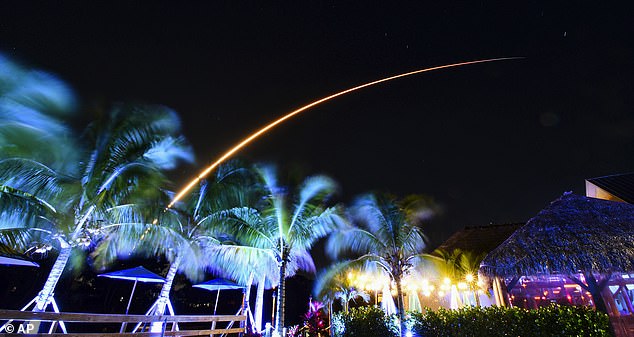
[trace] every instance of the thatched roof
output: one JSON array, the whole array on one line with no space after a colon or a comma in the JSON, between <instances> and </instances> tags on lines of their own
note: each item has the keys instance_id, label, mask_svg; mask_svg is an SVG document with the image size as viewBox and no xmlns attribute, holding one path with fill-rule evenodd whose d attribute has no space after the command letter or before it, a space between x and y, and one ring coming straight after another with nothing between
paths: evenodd
<instances>
[{"instance_id":1,"label":"thatched roof","mask_svg":"<svg viewBox=\"0 0 634 337\"><path fill-rule=\"evenodd\" d=\"M459 249L463 251L471 252L477 255L488 253L497 247L507 239L507 238L525 223L513 223L511 224L500 224L484 226L470 226L454 233L444 242L437 248L449 252Z\"/></svg>"},{"instance_id":2,"label":"thatched roof","mask_svg":"<svg viewBox=\"0 0 634 337\"><path fill-rule=\"evenodd\" d=\"M566 274L580 271L593 272L604 274L615 272L634 272L634 205L580 196L572 194L564 194L561 198L557 199L509 237L506 241L487 255L481 265L481 271L487 276L513 276L547 274Z\"/></svg>"}]
</instances>

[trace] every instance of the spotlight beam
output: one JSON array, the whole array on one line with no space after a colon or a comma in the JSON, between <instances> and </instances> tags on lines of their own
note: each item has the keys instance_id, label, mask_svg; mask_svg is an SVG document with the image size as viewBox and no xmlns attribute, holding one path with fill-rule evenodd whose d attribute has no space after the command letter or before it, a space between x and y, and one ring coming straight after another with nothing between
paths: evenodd
<instances>
[{"instance_id":1,"label":"spotlight beam","mask_svg":"<svg viewBox=\"0 0 634 337\"><path fill-rule=\"evenodd\" d=\"M494 58L463 62L444 65L427 68L400 74L377 80L356 86L333 94L322 98L290 112L266 125L248 136L226 152L204 170L194 179L189 182L173 199L168 205L166 209L169 209L194 187L200 180L204 178L219 165L254 140L278 125L308 109L325 102L340 96L371 86L397 79L422 73L449 68L458 67L474 64L484 63L508 60L522 59L524 57L506 57L502 58Z\"/></svg>"}]
</instances>

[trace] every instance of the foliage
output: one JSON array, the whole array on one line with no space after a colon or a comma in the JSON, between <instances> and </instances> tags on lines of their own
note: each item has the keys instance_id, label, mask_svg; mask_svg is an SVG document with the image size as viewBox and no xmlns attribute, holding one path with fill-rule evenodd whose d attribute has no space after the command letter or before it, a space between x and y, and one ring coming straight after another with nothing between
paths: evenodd
<instances>
[{"instance_id":1,"label":"foliage","mask_svg":"<svg viewBox=\"0 0 634 337\"><path fill-rule=\"evenodd\" d=\"M304 319L303 336L314 337L323 337L328 335L327 322L327 316L324 310L324 304L320 302L311 300L309 304L309 311L304 315Z\"/></svg>"},{"instance_id":2,"label":"foliage","mask_svg":"<svg viewBox=\"0 0 634 337\"><path fill-rule=\"evenodd\" d=\"M426 246L426 239L420 226L423 221L432 216L434 207L431 201L419 196L412 196L399 200L389 195L375 195L369 194L357 198L349 211L350 225L335 232L329 237L326 248L333 259L337 259L347 253L356 254L357 258L346 263L351 268L363 267L367 271L378 270L387 275L396 287L398 312L401 322L405 322L402 283L403 278L408 275L417 267L425 262L423 251Z\"/></svg>"},{"instance_id":3,"label":"foliage","mask_svg":"<svg viewBox=\"0 0 634 337\"><path fill-rule=\"evenodd\" d=\"M245 244L270 256L278 263L278 291L275 326L279 334L284 325L285 295L285 279L299 270L314 272L315 266L309 250L317 240L327 235L341 222L338 207L327 207L330 196L336 191L337 186L333 180L324 176L316 176L307 178L300 187L295 195L288 193L286 189L278 185L276 173L272 167L261 167L259 170L264 196L257 205L250 207L237 207L227 211L223 220L217 223L216 231L228 234L236 241Z\"/></svg>"},{"instance_id":4,"label":"foliage","mask_svg":"<svg viewBox=\"0 0 634 337\"><path fill-rule=\"evenodd\" d=\"M550 336L610 336L609 320L607 315L585 307L561 306L553 306L545 307L535 310L529 310L518 308L497 307L467 307L457 310L440 309L436 311L429 310L425 313L411 313L410 323L413 334L419 336L439 337L500 336L518 336L527 337Z\"/></svg>"},{"instance_id":5,"label":"foliage","mask_svg":"<svg viewBox=\"0 0 634 337\"><path fill-rule=\"evenodd\" d=\"M332 328L336 337L364 337L368 336L375 337L395 337L399 335L399 329L395 315L388 316L379 308L375 306L365 306L357 308L351 308L349 313L339 313L333 316Z\"/></svg>"},{"instance_id":6,"label":"foliage","mask_svg":"<svg viewBox=\"0 0 634 337\"><path fill-rule=\"evenodd\" d=\"M336 300L340 301L345 312L348 311L350 301L357 302L357 298L367 303L370 301L370 295L365 291L356 287L352 284L351 279L347 276L346 272L349 272L350 264L345 262L340 262L331 266L325 271L319 274L314 285L313 292L316 297L328 302Z\"/></svg>"},{"instance_id":7,"label":"foliage","mask_svg":"<svg viewBox=\"0 0 634 337\"><path fill-rule=\"evenodd\" d=\"M61 251L37 300L37 309L42 310L47 306L59 279L68 262L84 261L70 256L74 247L89 248L100 238L102 228L116 217L118 223L138 220L121 218L120 207L129 207L142 200L156 198L167 179L163 171L173 169L180 161L193 161L193 152L180 133L180 121L175 112L163 106L118 104L89 125L81 137L76 137L61 118L68 116L74 105L73 95L64 84L51 76L37 71L24 70L0 56L0 170L0 245L5 252L26 251L31 254L44 254L57 244ZM16 217L21 212L24 216Z\"/></svg>"},{"instance_id":8,"label":"foliage","mask_svg":"<svg viewBox=\"0 0 634 337\"><path fill-rule=\"evenodd\" d=\"M476 254L472 252L459 249L455 249L451 251L447 251L442 249L436 249L432 254L425 256L435 265L442 277L447 277L453 280L464 280L467 274L474 275L474 276L478 274L480 263L486 255L485 253L480 254Z\"/></svg>"},{"instance_id":9,"label":"foliage","mask_svg":"<svg viewBox=\"0 0 634 337\"><path fill-rule=\"evenodd\" d=\"M65 120L75 115L75 98L71 89L64 83L51 74L20 65L15 61L0 54L0 158L26 158L43 163L57 171L68 173L73 173L77 171L76 159L79 152L73 139L71 131Z\"/></svg>"},{"instance_id":10,"label":"foliage","mask_svg":"<svg viewBox=\"0 0 634 337\"><path fill-rule=\"evenodd\" d=\"M248 199L249 187L241 183L248 180L247 174L248 168L228 163L219 167L209 180L202 180L189 196L169 209L165 209L171 193L166 191L154 200L150 198L131 204L120 205L112 208L109 224L103 228L102 239L92 254L97 268L103 268L117 259L133 253L139 256L166 256L171 262L175 261L177 256L182 260L177 269L193 281L199 281L206 268L212 268L216 271L224 266L232 266L231 270L241 269L232 267L239 264L242 254L234 249L229 250L235 261L218 261L221 251L220 244L227 240L214 233L214 217L227 209L240 206L244 197ZM230 279L238 280L237 276Z\"/></svg>"}]
</instances>

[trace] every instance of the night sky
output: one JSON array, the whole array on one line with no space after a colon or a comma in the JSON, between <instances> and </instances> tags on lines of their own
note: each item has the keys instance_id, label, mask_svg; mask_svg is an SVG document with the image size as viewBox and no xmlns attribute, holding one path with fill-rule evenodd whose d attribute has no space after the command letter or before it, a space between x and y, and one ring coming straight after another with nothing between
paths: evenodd
<instances>
[{"instance_id":1,"label":"night sky","mask_svg":"<svg viewBox=\"0 0 634 337\"><path fill-rule=\"evenodd\" d=\"M508 3L484 1L437 2L413 1L192 1L185 2L147 1L69 2L1 1L0 6L0 52L26 64L55 73L74 88L82 100L82 120L89 120L88 114L120 100L165 104L182 115L184 129L197 154L197 166L182 168L173 174L177 187L249 133L277 117L321 97L375 79L432 66L486 58L520 56L526 59L468 66L419 75L366 89L317 107L278 128L237 155L252 162L278 163L282 173L309 175L323 173L335 178L341 185L340 201L348 202L359 193L378 191L399 195L424 194L434 197L444 211L425 228L434 246L463 226L524 222L566 191L584 194L584 178L632 171L634 155L634 46L632 13L624 8L611 7L595 1L527 1Z\"/></svg>"}]
</instances>

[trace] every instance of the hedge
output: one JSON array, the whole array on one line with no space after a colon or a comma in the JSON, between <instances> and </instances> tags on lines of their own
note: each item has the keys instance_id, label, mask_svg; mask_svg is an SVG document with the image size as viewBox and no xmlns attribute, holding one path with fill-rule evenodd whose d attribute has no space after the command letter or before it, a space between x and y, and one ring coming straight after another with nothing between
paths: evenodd
<instances>
[{"instance_id":1,"label":"hedge","mask_svg":"<svg viewBox=\"0 0 634 337\"><path fill-rule=\"evenodd\" d=\"M440 309L436 311L427 310L426 313L409 313L407 325L411 330L413 336L430 337L469 337L492 336L535 337L539 336L558 337L569 337L574 336L595 337L612 336L607 315L585 307L560 306L554 305L534 310L529 310L518 308L494 307L467 307L457 310ZM333 326L336 337L352 337L356 336L389 337L398 336L398 325L395 316L387 316L377 307L362 307L351 310L349 314L337 314L333 320Z\"/></svg>"}]
</instances>

